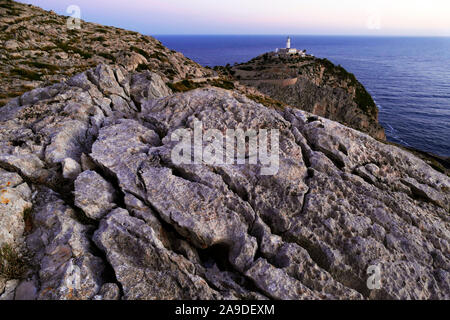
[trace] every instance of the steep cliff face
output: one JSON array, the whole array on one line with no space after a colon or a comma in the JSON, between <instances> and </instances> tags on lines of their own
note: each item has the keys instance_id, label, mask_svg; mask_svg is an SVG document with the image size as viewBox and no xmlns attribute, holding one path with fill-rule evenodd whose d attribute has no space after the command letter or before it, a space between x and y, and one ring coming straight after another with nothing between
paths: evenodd
<instances>
[{"instance_id":1,"label":"steep cliff face","mask_svg":"<svg viewBox=\"0 0 450 320\"><path fill-rule=\"evenodd\" d=\"M79 29L70 30L67 26L67 17L43 10L37 7L7 0L1 0L0 8L0 106L4 105L8 100L34 88L60 82L67 79L75 74L96 66L100 63L116 64L124 66L128 70L151 70L157 73L167 81L175 81L189 77L206 77L212 74L211 70L206 69L191 60L186 58L180 53L169 50L154 38L130 31L82 21Z\"/></svg>"},{"instance_id":2,"label":"steep cliff face","mask_svg":"<svg viewBox=\"0 0 450 320\"><path fill-rule=\"evenodd\" d=\"M377 298L400 299L449 299L449 227L450 179L407 152L379 142L364 134L332 121L289 107L278 110L256 103L236 91L209 87L173 94L159 75L147 71L129 73L122 67L99 66L94 69L77 75L66 82L29 92L5 105L0 120L0 149L1 215L0 246L31 254L23 273L0 274L0 299L352 299ZM279 129L279 172L273 175L261 175L262 164L178 164L170 157L177 143L170 138L178 128L193 132L196 120L203 121L203 129ZM366 287L369 266L380 266L382 289ZM201 147L206 148L213 142L204 139ZM19 262L6 259L3 264Z\"/></svg>"},{"instance_id":3,"label":"steep cliff face","mask_svg":"<svg viewBox=\"0 0 450 320\"><path fill-rule=\"evenodd\" d=\"M349 73L340 66L336 66L327 60L310 57L303 58L298 56L284 57L276 57L270 54L266 54L255 58L248 62L231 67L231 75L244 85L251 86L273 98L294 107L340 122L358 130L365 132L378 139L385 140L384 130L378 122L378 110L373 100L361 83L357 81L354 75Z\"/></svg>"}]
</instances>

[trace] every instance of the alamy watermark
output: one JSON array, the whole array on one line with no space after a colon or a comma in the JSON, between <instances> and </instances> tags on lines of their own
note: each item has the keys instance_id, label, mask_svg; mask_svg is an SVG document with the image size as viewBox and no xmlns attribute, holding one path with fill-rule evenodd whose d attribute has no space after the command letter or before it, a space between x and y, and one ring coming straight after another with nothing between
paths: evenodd
<instances>
[{"instance_id":1,"label":"alamy watermark","mask_svg":"<svg viewBox=\"0 0 450 320\"><path fill-rule=\"evenodd\" d=\"M71 5L66 9L66 13L70 14L70 17L68 17L67 22L67 27L69 30L73 30L77 29L77 30L81 29L81 9L79 6L75 5Z\"/></svg>"},{"instance_id":2,"label":"alamy watermark","mask_svg":"<svg viewBox=\"0 0 450 320\"><path fill-rule=\"evenodd\" d=\"M377 290L381 289L382 286L381 281L381 267L378 265L372 265L368 267L367 272L369 276L367 280L367 288L370 290Z\"/></svg>"},{"instance_id":3,"label":"alamy watermark","mask_svg":"<svg viewBox=\"0 0 450 320\"><path fill-rule=\"evenodd\" d=\"M367 16L366 25L367 29L375 31L381 30L382 28L382 18L381 11L378 7L373 5L369 5L367 8Z\"/></svg>"},{"instance_id":4,"label":"alamy watermark","mask_svg":"<svg viewBox=\"0 0 450 320\"><path fill-rule=\"evenodd\" d=\"M367 273L368 276L366 285L368 289L373 290L378 290L382 289L382 285L383 273L385 276L388 272L391 273L395 273L403 272L410 275L413 282L422 272L419 265L409 263L406 261L396 261L398 262L381 263L374 265L368 266Z\"/></svg>"},{"instance_id":5,"label":"alamy watermark","mask_svg":"<svg viewBox=\"0 0 450 320\"><path fill-rule=\"evenodd\" d=\"M203 130L203 122L196 120L194 122L194 130L184 129L178 129L172 133L171 140L179 143L172 149L171 158L173 163L177 165L182 164L208 164L206 165L246 164L261 165L260 175L274 175L278 173L279 167L279 129L273 129L270 130L264 129L255 130L251 129L245 131L242 129L228 129L224 132L217 129L213 129Z\"/></svg>"}]
</instances>

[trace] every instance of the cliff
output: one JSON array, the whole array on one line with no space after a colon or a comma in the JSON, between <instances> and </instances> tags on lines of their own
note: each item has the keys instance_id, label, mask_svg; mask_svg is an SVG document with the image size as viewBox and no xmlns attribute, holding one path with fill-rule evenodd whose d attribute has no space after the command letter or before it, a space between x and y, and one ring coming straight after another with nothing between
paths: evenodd
<instances>
[{"instance_id":1,"label":"cliff","mask_svg":"<svg viewBox=\"0 0 450 320\"><path fill-rule=\"evenodd\" d=\"M449 243L450 179L410 153L331 120L282 104L259 95L248 97L250 91L220 79L186 80L167 84L158 64L154 71L129 68L125 65L100 64L56 84L37 88L11 100L1 109L0 118L0 299L405 299L450 299ZM216 129L216 134L228 129L279 130L279 170L271 175L262 175L263 164L181 163L173 160L174 149L179 145L172 138L174 134L195 132L196 121L202 121L203 129ZM368 270L374 266L380 267L380 287L367 286ZM211 148L213 141L204 139L200 147Z\"/></svg>"},{"instance_id":2,"label":"cliff","mask_svg":"<svg viewBox=\"0 0 450 320\"><path fill-rule=\"evenodd\" d=\"M230 75L242 84L253 87L265 94L288 105L337 121L358 130L365 132L378 139L385 140L384 130L378 122L378 110L371 96L353 74L347 72L343 67L333 65L329 60L310 57L303 57L295 55L288 57L276 57L272 54L264 54L253 59L246 63L235 65L228 70Z\"/></svg>"}]
</instances>

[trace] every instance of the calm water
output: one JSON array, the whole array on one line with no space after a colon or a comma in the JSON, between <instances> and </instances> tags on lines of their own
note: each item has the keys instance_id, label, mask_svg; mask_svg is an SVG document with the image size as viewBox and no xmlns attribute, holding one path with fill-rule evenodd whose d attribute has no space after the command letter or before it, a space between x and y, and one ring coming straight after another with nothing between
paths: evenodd
<instances>
[{"instance_id":1,"label":"calm water","mask_svg":"<svg viewBox=\"0 0 450 320\"><path fill-rule=\"evenodd\" d=\"M388 140L445 156L450 156L450 38L398 38L352 37L300 36L292 36L292 46L300 49L304 49L318 57L325 57L355 74L373 96L380 110L380 122L385 127ZM260 54L285 46L285 36L181 36L155 36L171 49L184 53L188 57L205 66L226 65L227 63L244 62Z\"/></svg>"}]
</instances>

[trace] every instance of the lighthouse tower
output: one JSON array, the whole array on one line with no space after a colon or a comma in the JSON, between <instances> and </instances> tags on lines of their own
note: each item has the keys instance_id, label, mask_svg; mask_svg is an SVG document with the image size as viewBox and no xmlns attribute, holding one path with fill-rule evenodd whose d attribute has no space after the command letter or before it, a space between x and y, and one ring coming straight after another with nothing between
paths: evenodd
<instances>
[{"instance_id":1,"label":"lighthouse tower","mask_svg":"<svg viewBox=\"0 0 450 320\"><path fill-rule=\"evenodd\" d=\"M300 56L304 57L306 56L306 52L305 50L301 51L297 49L293 48L291 48L291 39L289 35L287 38L286 47L281 49L278 49L274 52L275 56L279 57L280 56L286 56L299 54Z\"/></svg>"}]
</instances>

